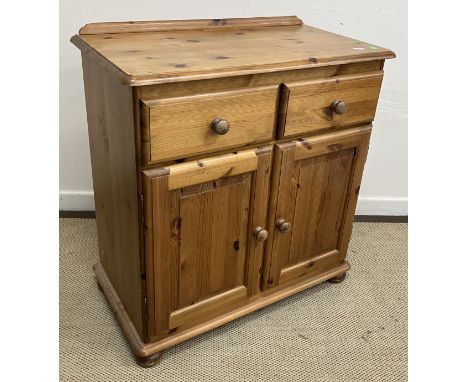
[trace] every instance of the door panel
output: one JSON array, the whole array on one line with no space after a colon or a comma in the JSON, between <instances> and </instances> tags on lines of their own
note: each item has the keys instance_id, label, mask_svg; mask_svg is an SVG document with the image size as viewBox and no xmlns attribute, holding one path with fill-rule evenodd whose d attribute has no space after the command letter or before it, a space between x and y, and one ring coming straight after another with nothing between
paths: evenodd
<instances>
[{"instance_id":1,"label":"door panel","mask_svg":"<svg viewBox=\"0 0 468 382\"><path fill-rule=\"evenodd\" d=\"M354 149L349 149L300 161L298 183L293 221L293 227L289 255L287 259L287 266L292 266L311 257L337 248L339 235L342 224L343 209L346 198L351 173L354 154Z\"/></svg>"},{"instance_id":2,"label":"door panel","mask_svg":"<svg viewBox=\"0 0 468 382\"><path fill-rule=\"evenodd\" d=\"M226 186L220 185L212 190L197 192L180 198L180 218L182 223L180 230L180 264L179 307L190 305L221 292L242 285L246 253L246 245L248 214L250 198L251 173L237 178L239 182Z\"/></svg>"},{"instance_id":3,"label":"door panel","mask_svg":"<svg viewBox=\"0 0 468 382\"><path fill-rule=\"evenodd\" d=\"M260 277L264 243L256 241L252 233L257 226L266 227L266 213L268 201L272 147L251 150L144 171L146 278L148 317L148 331L150 339L155 339L181 327L187 327L227 311L230 305L243 300L259 291Z\"/></svg>"},{"instance_id":4,"label":"door panel","mask_svg":"<svg viewBox=\"0 0 468 382\"><path fill-rule=\"evenodd\" d=\"M291 142L278 144L275 153L275 165L279 168L274 172L272 189L277 188L277 196L270 201L269 231L273 234L273 240L267 252L270 265L268 273L264 274L263 281L264 288L282 284L299 277L316 275L341 264L345 258L364 164L366 158L371 125L364 127L358 127ZM289 231L282 232L278 223L281 218L292 226Z\"/></svg>"}]
</instances>

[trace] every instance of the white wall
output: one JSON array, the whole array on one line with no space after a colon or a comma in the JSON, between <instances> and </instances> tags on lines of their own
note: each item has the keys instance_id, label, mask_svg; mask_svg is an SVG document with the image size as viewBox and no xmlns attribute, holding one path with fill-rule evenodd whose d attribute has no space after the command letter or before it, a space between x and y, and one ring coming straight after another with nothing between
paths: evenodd
<instances>
[{"instance_id":1,"label":"white wall","mask_svg":"<svg viewBox=\"0 0 468 382\"><path fill-rule=\"evenodd\" d=\"M61 0L60 5L60 210L94 210L92 184L80 51L69 42L69 38L78 32L80 27L89 22L170 19L247 17L258 16L297 15L307 24L391 49L397 54L397 58L386 62L384 79L358 206L357 214L394 215L407 215L407 2L403 0L320 0L316 1L304 0L280 1L276 0L238 1L225 2L212 0L184 1L136 0Z\"/></svg>"}]
</instances>

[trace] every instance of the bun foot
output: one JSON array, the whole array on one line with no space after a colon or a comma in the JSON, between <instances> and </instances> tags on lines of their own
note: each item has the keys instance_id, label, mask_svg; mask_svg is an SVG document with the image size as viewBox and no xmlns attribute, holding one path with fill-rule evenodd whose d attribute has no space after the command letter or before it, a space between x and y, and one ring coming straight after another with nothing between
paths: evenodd
<instances>
[{"instance_id":1,"label":"bun foot","mask_svg":"<svg viewBox=\"0 0 468 382\"><path fill-rule=\"evenodd\" d=\"M159 363L161 358L163 354L163 351L156 353L147 357L136 357L136 361L140 367L148 368L151 367Z\"/></svg>"},{"instance_id":2,"label":"bun foot","mask_svg":"<svg viewBox=\"0 0 468 382\"><path fill-rule=\"evenodd\" d=\"M343 273L343 274L336 276L328 280L328 282L333 283L341 283L346 277L346 273Z\"/></svg>"}]
</instances>

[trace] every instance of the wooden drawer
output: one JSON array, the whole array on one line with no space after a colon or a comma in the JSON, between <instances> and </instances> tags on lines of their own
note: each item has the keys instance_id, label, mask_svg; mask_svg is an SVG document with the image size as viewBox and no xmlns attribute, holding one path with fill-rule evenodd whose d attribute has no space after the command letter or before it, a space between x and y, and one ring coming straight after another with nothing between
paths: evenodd
<instances>
[{"instance_id":1,"label":"wooden drawer","mask_svg":"<svg viewBox=\"0 0 468 382\"><path fill-rule=\"evenodd\" d=\"M275 132L278 86L271 86L173 98L149 100L141 100L141 107L143 164L179 158L231 148L245 146L252 143L269 141L274 138ZM216 132L212 122L217 119L222 119L228 122L228 131L221 135L220 131Z\"/></svg>"},{"instance_id":2,"label":"wooden drawer","mask_svg":"<svg viewBox=\"0 0 468 382\"><path fill-rule=\"evenodd\" d=\"M291 136L308 132L372 121L374 118L382 80L383 72L375 72L370 74L346 76L331 79L285 83L281 92L281 107L278 136ZM344 110L340 108L344 106Z\"/></svg>"}]
</instances>

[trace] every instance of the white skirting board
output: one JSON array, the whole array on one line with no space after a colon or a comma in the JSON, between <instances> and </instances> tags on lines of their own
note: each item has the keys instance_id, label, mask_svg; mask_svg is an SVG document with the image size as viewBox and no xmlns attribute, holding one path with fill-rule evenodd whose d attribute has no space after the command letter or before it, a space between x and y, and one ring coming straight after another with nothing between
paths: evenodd
<instances>
[{"instance_id":1,"label":"white skirting board","mask_svg":"<svg viewBox=\"0 0 468 382\"><path fill-rule=\"evenodd\" d=\"M61 191L59 195L59 207L60 211L95 211L94 199L94 195L93 191Z\"/></svg>"},{"instance_id":2,"label":"white skirting board","mask_svg":"<svg viewBox=\"0 0 468 382\"><path fill-rule=\"evenodd\" d=\"M391 198L393 197L359 197L357 206L356 211L356 215L366 215L389 216L408 216L408 199L399 197Z\"/></svg>"},{"instance_id":3,"label":"white skirting board","mask_svg":"<svg viewBox=\"0 0 468 382\"><path fill-rule=\"evenodd\" d=\"M408 199L399 197L360 197L357 205L356 215L370 215L393 216L408 216ZM93 191L62 191L60 194L60 198L59 207L61 211L95 211Z\"/></svg>"}]
</instances>

